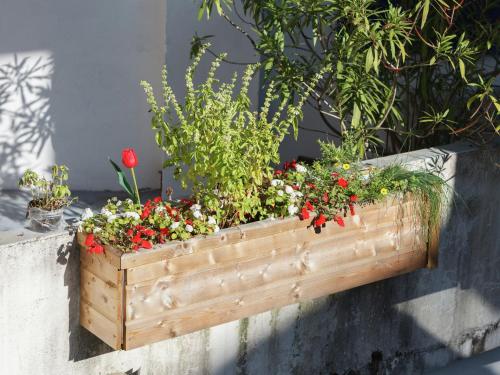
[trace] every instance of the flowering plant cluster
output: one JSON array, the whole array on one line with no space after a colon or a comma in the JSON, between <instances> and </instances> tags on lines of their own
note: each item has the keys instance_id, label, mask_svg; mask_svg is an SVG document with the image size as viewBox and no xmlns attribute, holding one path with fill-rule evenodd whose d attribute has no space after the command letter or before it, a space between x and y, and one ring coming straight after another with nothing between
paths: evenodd
<instances>
[{"instance_id":1,"label":"flowering plant cluster","mask_svg":"<svg viewBox=\"0 0 500 375\"><path fill-rule=\"evenodd\" d=\"M409 171L398 165L390 166L382 169L372 168L363 168L359 163L341 162L327 158L307 166L294 161L284 163L283 168L274 170L272 177L265 180L259 190L260 208L259 213L254 216L246 215L243 222L298 216L301 220L308 221L318 232L330 221L341 227L345 226L344 219L347 215L356 216L356 207L382 200L388 194L404 194L410 192L420 198L426 210L421 212L427 217L438 214L443 180L429 172ZM196 200L192 198L173 201L157 197L141 205L130 199L122 201L112 197L98 214L87 209L82 217L81 230L87 233L85 244L89 252L102 253L106 244L127 251L135 251L142 248L149 249L156 244L161 244L171 240L185 240L196 235L206 235L216 233L223 227L235 225L234 223L220 221L219 211L208 208L203 198Z\"/></svg>"},{"instance_id":2,"label":"flowering plant cluster","mask_svg":"<svg viewBox=\"0 0 500 375\"><path fill-rule=\"evenodd\" d=\"M141 248L150 249L155 244L161 244L171 240L185 240L194 235L215 233L219 231L217 220L214 216L207 214L200 205L186 199L175 201L164 201L161 197L157 197L152 200L148 200L144 205L135 204L130 198L123 201L114 198L110 199L99 213L93 213L91 209L86 209L82 217L81 228L87 235L85 243L89 252L102 253L105 245L111 245L124 251L137 250Z\"/></svg>"}]
</instances>

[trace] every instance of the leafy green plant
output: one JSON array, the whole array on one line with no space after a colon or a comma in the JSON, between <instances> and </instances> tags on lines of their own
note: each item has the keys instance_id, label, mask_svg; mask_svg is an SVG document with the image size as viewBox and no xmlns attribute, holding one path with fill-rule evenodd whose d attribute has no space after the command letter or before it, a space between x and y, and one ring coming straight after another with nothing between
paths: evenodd
<instances>
[{"instance_id":1,"label":"leafy green plant","mask_svg":"<svg viewBox=\"0 0 500 375\"><path fill-rule=\"evenodd\" d=\"M330 135L353 146L362 159L367 153L399 152L446 143L460 136L484 142L499 134L498 86L494 83L500 68L498 52L499 25L496 19L500 6L500 0L430 0L389 2L384 0L311 0L263 1L241 0L242 13L234 0L201 0L200 14L212 15L214 10L247 38L261 56L266 77L275 80L283 93L303 90L302 82L324 68L328 73L315 85L310 103L322 117ZM195 37L192 44L195 51L205 37ZM255 37L248 33L249 28L255 31Z\"/></svg>"},{"instance_id":2,"label":"leafy green plant","mask_svg":"<svg viewBox=\"0 0 500 375\"><path fill-rule=\"evenodd\" d=\"M68 185L64 182L68 180L68 168L64 165L53 165L51 172L51 179L46 179L30 169L26 170L19 181L19 187L31 189L32 199L29 203L29 207L35 207L50 211L56 210L68 206L75 200L71 198L71 192Z\"/></svg>"},{"instance_id":3,"label":"leafy green plant","mask_svg":"<svg viewBox=\"0 0 500 375\"><path fill-rule=\"evenodd\" d=\"M152 127L156 134L156 142L168 157L164 167L174 167L174 177L181 181L184 189L190 184L196 201L203 201L205 206L219 215L223 224L245 221L247 217L258 217L261 209L261 202L259 188L264 182L272 177L272 163L279 163L279 145L287 134L292 130L296 137L298 123L302 116L301 108L311 90L304 90L295 100L291 94L278 95L274 81L269 83L263 104L258 113L252 110L248 90L253 74L259 65L249 65L242 76L240 91L235 92L238 74L234 74L230 82L221 83L216 77L216 71L225 55L218 56L212 64L205 82L195 86L193 80L197 65L208 46L202 45L186 73L186 95L183 103L179 103L167 81L167 71L165 66L162 72L163 104L158 103L149 82L142 82L152 114ZM314 87L319 78L318 74L311 79L310 86ZM275 113L270 114L271 104L277 100Z\"/></svg>"}]
</instances>

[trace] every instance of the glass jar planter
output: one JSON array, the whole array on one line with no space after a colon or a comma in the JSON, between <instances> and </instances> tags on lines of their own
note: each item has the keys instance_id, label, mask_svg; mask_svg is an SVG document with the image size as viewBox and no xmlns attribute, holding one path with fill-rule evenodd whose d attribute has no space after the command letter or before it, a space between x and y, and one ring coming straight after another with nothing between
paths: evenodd
<instances>
[{"instance_id":1,"label":"glass jar planter","mask_svg":"<svg viewBox=\"0 0 500 375\"><path fill-rule=\"evenodd\" d=\"M28 211L29 229L38 232L48 232L61 230L63 227L63 216L64 208L59 209L50 211L36 207L28 207Z\"/></svg>"}]
</instances>

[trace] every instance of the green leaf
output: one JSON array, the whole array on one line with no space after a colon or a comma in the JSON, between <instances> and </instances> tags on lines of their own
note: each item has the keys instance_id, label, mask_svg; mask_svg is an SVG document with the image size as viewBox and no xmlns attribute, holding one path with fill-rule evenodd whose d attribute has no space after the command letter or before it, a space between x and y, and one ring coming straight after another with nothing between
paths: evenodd
<instances>
[{"instance_id":1,"label":"green leaf","mask_svg":"<svg viewBox=\"0 0 500 375\"><path fill-rule=\"evenodd\" d=\"M430 4L430 0L425 0L424 3L422 13L421 24L421 28L423 28L424 27L428 16Z\"/></svg>"},{"instance_id":2,"label":"green leaf","mask_svg":"<svg viewBox=\"0 0 500 375\"><path fill-rule=\"evenodd\" d=\"M361 112L359 107L357 103L354 103L352 119L351 124L352 127L355 128L359 125L360 120L361 116Z\"/></svg>"},{"instance_id":3,"label":"green leaf","mask_svg":"<svg viewBox=\"0 0 500 375\"><path fill-rule=\"evenodd\" d=\"M368 73L373 65L373 57L372 48L369 48L366 55L365 64L365 71Z\"/></svg>"},{"instance_id":4,"label":"green leaf","mask_svg":"<svg viewBox=\"0 0 500 375\"><path fill-rule=\"evenodd\" d=\"M467 81L465 74L466 69L465 68L465 64L463 60L461 59L458 60L459 64L460 74L463 80Z\"/></svg>"},{"instance_id":5,"label":"green leaf","mask_svg":"<svg viewBox=\"0 0 500 375\"><path fill-rule=\"evenodd\" d=\"M138 201L137 200L134 192L121 169L113 160L109 159L110 162L113 167L117 173L118 177L118 181L120 185L127 193L134 202Z\"/></svg>"}]
</instances>

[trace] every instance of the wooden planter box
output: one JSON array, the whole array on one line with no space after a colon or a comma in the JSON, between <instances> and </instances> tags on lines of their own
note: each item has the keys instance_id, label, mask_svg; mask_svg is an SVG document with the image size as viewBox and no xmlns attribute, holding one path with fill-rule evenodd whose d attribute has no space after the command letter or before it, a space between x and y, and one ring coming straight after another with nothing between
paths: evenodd
<instances>
[{"instance_id":1,"label":"wooden planter box","mask_svg":"<svg viewBox=\"0 0 500 375\"><path fill-rule=\"evenodd\" d=\"M80 324L115 349L131 349L287 305L360 286L435 264L437 243L427 246L426 235L413 212L414 208L412 201L391 199L380 204L357 208L358 216L345 218L345 228L340 227L334 222L330 222L317 234L308 222L293 218L272 221L268 220L223 230L219 234L166 244L152 249L127 254L108 247L104 254L92 255L86 253L83 234L77 235L81 249L81 275Z\"/></svg>"}]
</instances>

